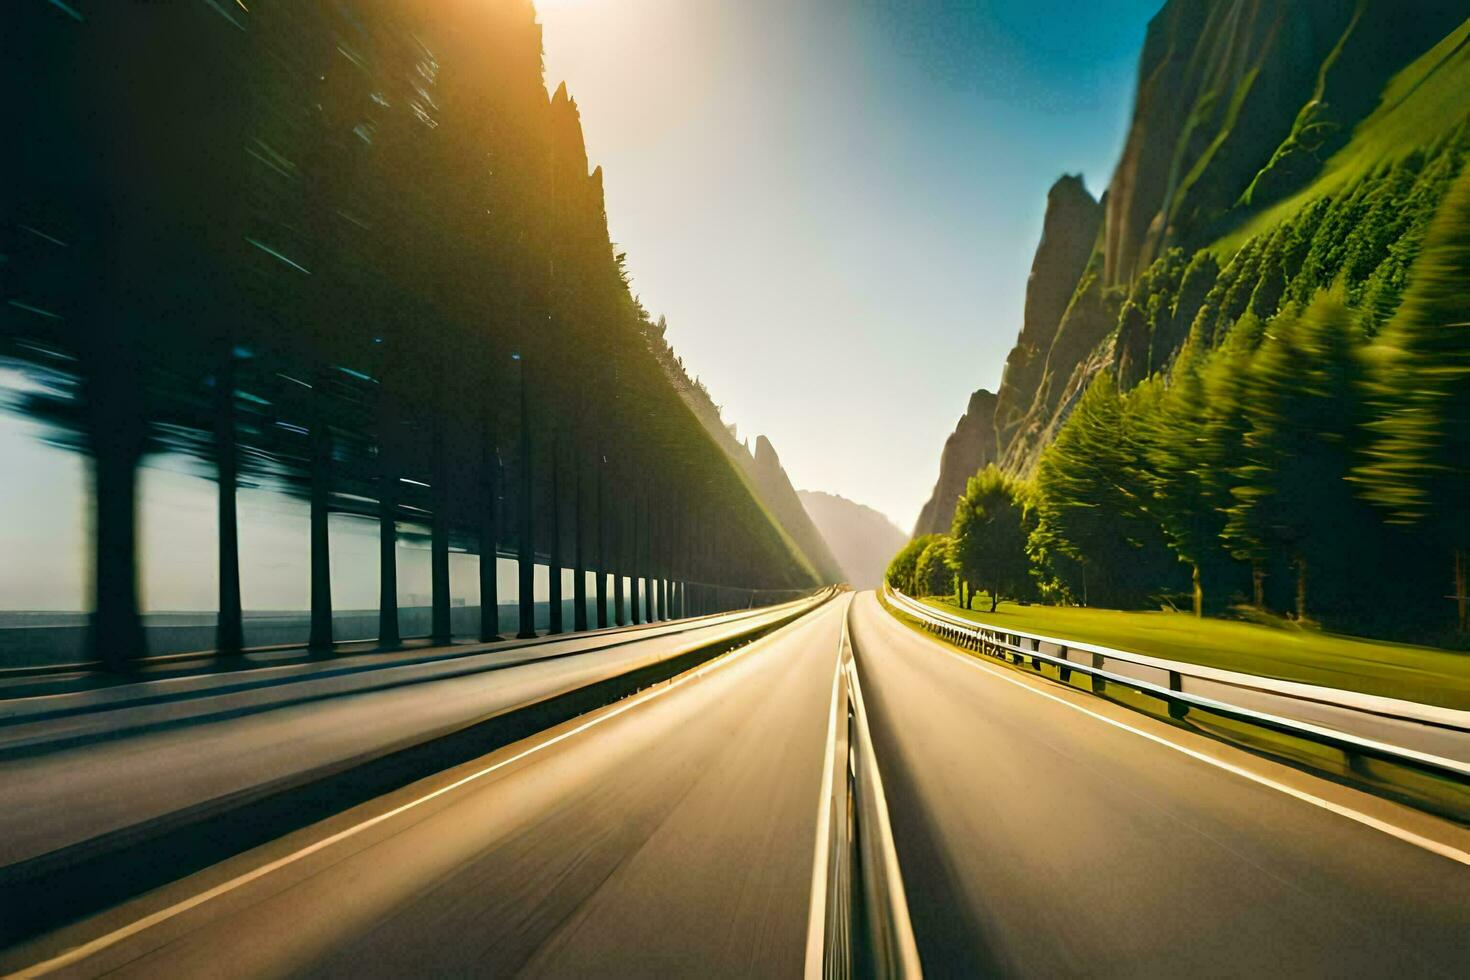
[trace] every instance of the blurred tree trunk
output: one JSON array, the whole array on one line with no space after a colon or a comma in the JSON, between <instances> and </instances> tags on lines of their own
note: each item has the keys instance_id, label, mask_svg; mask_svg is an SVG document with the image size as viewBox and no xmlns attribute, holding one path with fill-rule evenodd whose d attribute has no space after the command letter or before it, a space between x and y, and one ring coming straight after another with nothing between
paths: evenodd
<instances>
[{"instance_id":1,"label":"blurred tree trunk","mask_svg":"<svg viewBox=\"0 0 1470 980\"><path fill-rule=\"evenodd\" d=\"M483 643L500 639L498 613L499 608L497 566L499 531L498 523L499 455L495 447L494 432L487 398L481 437L481 485L479 549L480 553L479 576L481 603L481 617L479 638Z\"/></svg>"},{"instance_id":2,"label":"blurred tree trunk","mask_svg":"<svg viewBox=\"0 0 1470 980\"><path fill-rule=\"evenodd\" d=\"M660 611L665 622L672 619L671 591L673 568L673 549L674 543L672 513L663 521L660 568L661 574Z\"/></svg>"},{"instance_id":3,"label":"blurred tree trunk","mask_svg":"<svg viewBox=\"0 0 1470 980\"><path fill-rule=\"evenodd\" d=\"M619 571L613 575L613 585L614 625L619 627L627 625L628 621L626 599L623 574Z\"/></svg>"},{"instance_id":4,"label":"blurred tree trunk","mask_svg":"<svg viewBox=\"0 0 1470 980\"><path fill-rule=\"evenodd\" d=\"M1455 596L1457 609L1457 631L1462 634L1467 630L1467 556L1464 548L1455 548L1454 553Z\"/></svg>"},{"instance_id":5,"label":"blurred tree trunk","mask_svg":"<svg viewBox=\"0 0 1470 980\"><path fill-rule=\"evenodd\" d=\"M1299 556L1296 562L1296 580L1295 607L1296 617L1299 622L1305 621L1307 617L1307 579L1308 571L1306 559Z\"/></svg>"},{"instance_id":6,"label":"blurred tree trunk","mask_svg":"<svg viewBox=\"0 0 1470 980\"><path fill-rule=\"evenodd\" d=\"M520 490L518 502L518 638L533 638L537 636L534 613L534 531L532 447L524 361L518 361L520 368L520 437L519 446Z\"/></svg>"},{"instance_id":7,"label":"blurred tree trunk","mask_svg":"<svg viewBox=\"0 0 1470 980\"><path fill-rule=\"evenodd\" d=\"M450 597L448 464L444 418L441 411L433 422L432 459L433 510L431 528L431 635L434 645L448 645L452 638Z\"/></svg>"},{"instance_id":8,"label":"blurred tree trunk","mask_svg":"<svg viewBox=\"0 0 1470 980\"><path fill-rule=\"evenodd\" d=\"M596 546L597 558L595 572L596 576L594 592L597 610L596 617L596 625L598 629L606 629L609 624L607 605L607 577L609 569L606 557L607 531L605 515L605 498L603 472L604 464L600 459L597 464L595 498L597 518L597 541Z\"/></svg>"},{"instance_id":9,"label":"blurred tree trunk","mask_svg":"<svg viewBox=\"0 0 1470 980\"><path fill-rule=\"evenodd\" d=\"M564 631L563 608L561 502L559 492L560 455L559 442L554 440L550 468L550 517L548 533L550 539L549 596L549 634L559 634Z\"/></svg>"},{"instance_id":10,"label":"blurred tree trunk","mask_svg":"<svg viewBox=\"0 0 1470 980\"><path fill-rule=\"evenodd\" d=\"M614 624L619 627L627 625L629 620L627 605L625 574L627 566L627 553L625 532L621 512L614 510L609 510L609 519L611 537L617 542L618 560L614 569L613 590L613 599L614 607L613 614Z\"/></svg>"},{"instance_id":11,"label":"blurred tree trunk","mask_svg":"<svg viewBox=\"0 0 1470 980\"><path fill-rule=\"evenodd\" d=\"M388 395L385 391L381 396L379 423L379 495L380 583L378 643L381 648L394 648L402 645L399 624L396 568L396 516L398 489L398 479L396 455L397 417Z\"/></svg>"},{"instance_id":12,"label":"blurred tree trunk","mask_svg":"<svg viewBox=\"0 0 1470 980\"><path fill-rule=\"evenodd\" d=\"M311 500L310 504L311 574L310 602L311 608L310 647L318 652L331 650L333 643L333 622L331 589L328 518L331 495L331 438L328 426L324 372L319 371L313 393L314 419L311 434Z\"/></svg>"},{"instance_id":13,"label":"blurred tree trunk","mask_svg":"<svg viewBox=\"0 0 1470 980\"><path fill-rule=\"evenodd\" d=\"M652 511L650 502L645 500L643 504L643 516L642 527L643 533L641 570L644 575L644 609L645 621L651 623L655 621L654 605L655 601L654 579L651 573L652 555L652 538L651 523Z\"/></svg>"},{"instance_id":14,"label":"blurred tree trunk","mask_svg":"<svg viewBox=\"0 0 1470 980\"><path fill-rule=\"evenodd\" d=\"M233 342L226 338L216 383L215 441L218 488L218 604L216 651L224 655L239 654L243 648L243 622L241 602L237 500L238 470L238 438L235 414L235 374Z\"/></svg>"},{"instance_id":15,"label":"blurred tree trunk","mask_svg":"<svg viewBox=\"0 0 1470 980\"><path fill-rule=\"evenodd\" d=\"M628 549L629 560L628 571L630 586L630 601L631 621L633 625L640 625L642 621L642 571L640 547L640 507L636 499L632 507L631 536Z\"/></svg>"},{"instance_id":16,"label":"blurred tree trunk","mask_svg":"<svg viewBox=\"0 0 1470 980\"><path fill-rule=\"evenodd\" d=\"M573 587L574 608L573 627L575 631L582 632L588 630L586 577L585 530L582 467L580 461L574 457L575 470L573 508L573 527L574 539L573 570L574 574Z\"/></svg>"},{"instance_id":17,"label":"blurred tree trunk","mask_svg":"<svg viewBox=\"0 0 1470 980\"><path fill-rule=\"evenodd\" d=\"M125 389L136 384L136 375L118 366L98 363L89 374L87 387L93 454L95 526L93 564L95 596L87 644L89 658L101 661L107 670L122 671L147 652L140 613L137 574L137 481L145 434L135 393Z\"/></svg>"}]
</instances>

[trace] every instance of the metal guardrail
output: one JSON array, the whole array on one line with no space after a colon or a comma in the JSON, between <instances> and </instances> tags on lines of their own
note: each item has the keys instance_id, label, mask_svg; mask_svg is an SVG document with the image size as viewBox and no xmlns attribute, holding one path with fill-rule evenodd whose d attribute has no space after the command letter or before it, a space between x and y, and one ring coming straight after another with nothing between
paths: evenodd
<instances>
[{"instance_id":1,"label":"metal guardrail","mask_svg":"<svg viewBox=\"0 0 1470 980\"><path fill-rule=\"evenodd\" d=\"M1375 759L1431 775L1463 781L1470 780L1470 763L1248 708L1183 690L1183 676L1201 670L1191 665L1142 657L1083 643L979 625L942 613L897 591L885 587L887 600L946 640L987 655L1039 670L1043 663L1057 667L1061 681L1070 682L1073 671L1091 677L1093 693L1103 694L1111 683L1164 701L1171 718L1182 721L1196 710L1337 749L1350 759ZM1169 665L1169 683L1158 684L1104 667L1109 658L1126 662ZM1090 652L1093 663L1081 663L1065 655L1072 649ZM1042 641L1059 645L1062 657L1041 651Z\"/></svg>"},{"instance_id":2,"label":"metal guardrail","mask_svg":"<svg viewBox=\"0 0 1470 980\"><path fill-rule=\"evenodd\" d=\"M825 933L821 975L826 980L842 980L852 977L915 978L922 976L879 769L872 742L848 629L849 608L845 611L834 692L838 721L833 762L841 768L832 786Z\"/></svg>"},{"instance_id":3,"label":"metal guardrail","mask_svg":"<svg viewBox=\"0 0 1470 980\"><path fill-rule=\"evenodd\" d=\"M1470 712L1395 698L1321 686L1164 659L1075 640L1004 629L954 615L918 602L910 597L884 586L891 601L901 601L957 626L987 630L1001 636L1013 636L1157 670L1180 673L1185 676L1305 702L1311 702L1401 721L1424 724L1470 734Z\"/></svg>"}]
</instances>

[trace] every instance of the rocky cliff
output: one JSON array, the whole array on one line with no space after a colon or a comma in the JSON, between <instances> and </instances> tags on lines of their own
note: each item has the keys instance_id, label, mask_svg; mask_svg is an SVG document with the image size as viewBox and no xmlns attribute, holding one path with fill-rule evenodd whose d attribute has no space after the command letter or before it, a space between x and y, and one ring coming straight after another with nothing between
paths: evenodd
<instances>
[{"instance_id":1,"label":"rocky cliff","mask_svg":"<svg viewBox=\"0 0 1470 980\"><path fill-rule=\"evenodd\" d=\"M939 477L933 492L921 511L914 530L914 536L930 533L947 533L950 527L957 499L964 491L968 478L989 463L997 460L997 439L994 421L998 396L981 388L972 394L966 409L946 443L941 456Z\"/></svg>"},{"instance_id":2,"label":"rocky cliff","mask_svg":"<svg viewBox=\"0 0 1470 980\"><path fill-rule=\"evenodd\" d=\"M995 436L1001 447L1012 443L1029 418L1035 415L1037 395L1050 386L1045 382L1059 371L1070 371L1075 359L1067 357L1065 349L1053 357L1053 348L1064 317L1096 247L1105 207L1088 193L1080 176L1064 176L1050 188L1041 239L1035 254L1027 286L1021 331L1007 360L995 401Z\"/></svg>"}]
</instances>

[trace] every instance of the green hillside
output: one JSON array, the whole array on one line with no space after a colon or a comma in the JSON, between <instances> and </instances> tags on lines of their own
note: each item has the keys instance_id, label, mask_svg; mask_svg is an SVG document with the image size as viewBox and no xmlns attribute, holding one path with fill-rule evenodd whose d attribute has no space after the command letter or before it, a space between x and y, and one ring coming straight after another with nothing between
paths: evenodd
<instances>
[{"instance_id":1,"label":"green hillside","mask_svg":"<svg viewBox=\"0 0 1470 980\"><path fill-rule=\"evenodd\" d=\"M1470 481L1460 433L1470 428L1470 376L1463 296L1470 274L1465 238L1470 222L1470 24L1463 7L1422 0L1400 3L1263 0L1221 4L1171 0L1149 25L1130 136L1100 209L1053 193L1028 289L1026 317L995 408L996 462L1013 479L1006 506L958 511L946 565L967 585L984 589L987 568L964 555L1000 553L989 545L1023 539L1030 575L1007 586L1007 597L1129 609L1192 608L1196 613L1277 614L1344 632L1462 646L1470 635L1470 530L1460 518ZM1055 242L1096 234L1088 261L1056 261ZM1071 290L1061 313L1051 300ZM970 459L969 473L990 461Z\"/></svg>"},{"instance_id":2,"label":"green hillside","mask_svg":"<svg viewBox=\"0 0 1470 980\"><path fill-rule=\"evenodd\" d=\"M1316 179L1300 191L1248 218L1214 244L1214 251L1223 257L1232 256L1247 239L1270 229L1307 206L1312 201L1334 193L1357 180L1370 176L1376 169L1451 137L1470 117L1470 20L1463 24L1393 78L1383 91L1377 108L1353 130L1349 143L1327 160Z\"/></svg>"}]
</instances>

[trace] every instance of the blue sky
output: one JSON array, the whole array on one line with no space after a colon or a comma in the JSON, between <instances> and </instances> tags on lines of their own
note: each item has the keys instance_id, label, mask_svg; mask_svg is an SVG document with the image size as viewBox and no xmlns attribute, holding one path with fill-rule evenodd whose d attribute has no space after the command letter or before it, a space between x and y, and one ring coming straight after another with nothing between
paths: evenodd
<instances>
[{"instance_id":1,"label":"blue sky","mask_svg":"<svg viewBox=\"0 0 1470 980\"><path fill-rule=\"evenodd\" d=\"M994 387L1020 324L1024 289L1049 187L1060 174L1082 172L1090 189L1100 194L1118 157L1128 121L1138 52L1158 0L1112 3L853 0L542 0L548 88L564 80L581 107L590 157L604 168L610 224L646 306L668 316L672 343L745 435L768 434L797 486L843 494L885 512L907 531L932 487L942 445L974 387Z\"/></svg>"}]
</instances>

